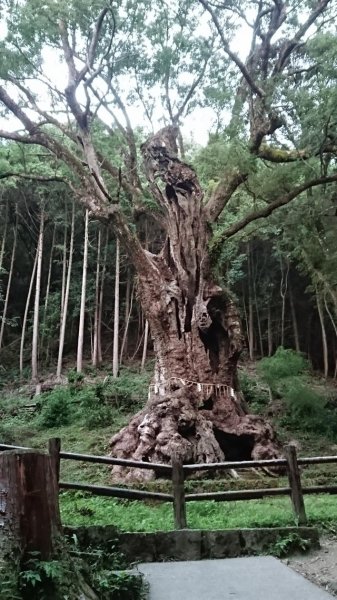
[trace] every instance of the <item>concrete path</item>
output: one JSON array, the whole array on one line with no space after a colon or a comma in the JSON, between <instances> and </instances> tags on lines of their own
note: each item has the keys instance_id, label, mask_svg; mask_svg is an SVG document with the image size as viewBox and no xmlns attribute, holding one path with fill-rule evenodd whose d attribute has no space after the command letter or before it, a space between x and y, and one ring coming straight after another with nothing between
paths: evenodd
<instances>
[{"instance_id":1,"label":"concrete path","mask_svg":"<svg viewBox=\"0 0 337 600\"><path fill-rule=\"evenodd\" d=\"M273 557L250 557L241 558L163 563L149 563L138 565L139 571L143 573L150 586L150 593L149 600L325 600L334 599L331 595L316 586Z\"/></svg>"}]
</instances>

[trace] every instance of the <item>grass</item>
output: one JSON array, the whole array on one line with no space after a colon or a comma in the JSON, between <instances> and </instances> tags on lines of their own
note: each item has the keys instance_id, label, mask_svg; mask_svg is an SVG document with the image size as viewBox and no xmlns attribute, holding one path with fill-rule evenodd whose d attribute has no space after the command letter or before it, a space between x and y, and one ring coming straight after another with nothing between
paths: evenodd
<instances>
[{"instance_id":1,"label":"grass","mask_svg":"<svg viewBox=\"0 0 337 600\"><path fill-rule=\"evenodd\" d=\"M47 448L48 438L61 437L63 451L107 455L109 439L128 422L133 414L140 408L146 396L149 374L141 375L126 370L117 384L108 380L107 387L100 390L107 394L112 407L112 420L103 426L91 428L85 423L84 413L92 408L89 391L101 381L96 372L90 372L90 380L76 391L74 396L88 402L73 414L71 423L47 429L40 426L39 417L28 414L21 407L31 401L14 391L3 392L0 404L1 421L0 426L0 441L36 448ZM151 502L135 502L95 497L78 492L61 492L60 499L63 522L67 525L97 525L112 524L125 531L149 531L173 529L173 512L171 504L163 504ZM189 528L215 529L245 527L286 526L295 524L289 498L281 497L260 500L232 502L189 502L186 507ZM205 479L186 480L187 492L199 492L288 486L286 477L271 478L261 473L257 475L247 471L242 473L242 479L235 480L224 477L209 480ZM325 436L312 432L289 430L278 421L276 427L283 441L295 438L300 444L300 454L307 456L336 454L337 446ZM64 460L61 463L61 480L106 485L111 484L110 467ZM306 496L305 501L310 524L333 527L337 520L337 502L332 495ZM304 485L337 484L336 465L322 465L303 469L302 478ZM259 411L268 409L269 396L261 398L260 390L249 375L245 382L248 396L259 400ZM170 492L171 482L160 480L132 486L141 489ZM96 395L92 400L95 407Z\"/></svg>"},{"instance_id":2,"label":"grass","mask_svg":"<svg viewBox=\"0 0 337 600\"><path fill-rule=\"evenodd\" d=\"M173 509L170 503L143 502L101 498L94 497L78 492L65 492L60 494L60 504L63 523L70 526L113 525L123 531L143 532L168 531L173 529ZM212 529L270 527L283 527L295 525L289 498L282 497L259 500L226 502L207 501L187 503L187 517L188 527L192 529ZM334 496L323 494L304 498L309 524L332 528L337 524L337 502Z\"/></svg>"}]
</instances>

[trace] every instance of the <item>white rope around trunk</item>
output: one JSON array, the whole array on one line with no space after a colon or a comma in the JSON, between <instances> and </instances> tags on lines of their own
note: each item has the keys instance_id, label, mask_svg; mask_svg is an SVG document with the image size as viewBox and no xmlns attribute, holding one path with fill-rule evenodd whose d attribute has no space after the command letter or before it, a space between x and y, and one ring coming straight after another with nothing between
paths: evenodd
<instances>
[{"instance_id":1,"label":"white rope around trunk","mask_svg":"<svg viewBox=\"0 0 337 600\"><path fill-rule=\"evenodd\" d=\"M177 377L172 377L167 380L160 383L160 385L156 384L150 384L149 389L149 399L152 391L156 395L165 395L167 389L171 391L172 385L177 385L185 387L190 388L194 386L197 388L197 392L203 394L203 396L209 396L213 393L226 393L231 396L235 401L236 397L235 392L232 387L225 384L217 383L213 384L184 379Z\"/></svg>"}]
</instances>

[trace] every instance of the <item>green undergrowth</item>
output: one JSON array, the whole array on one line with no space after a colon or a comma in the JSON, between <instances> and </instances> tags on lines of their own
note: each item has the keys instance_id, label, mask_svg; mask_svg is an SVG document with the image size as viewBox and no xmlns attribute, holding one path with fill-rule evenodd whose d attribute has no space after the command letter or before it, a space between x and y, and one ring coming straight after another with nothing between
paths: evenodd
<instances>
[{"instance_id":1,"label":"green undergrowth","mask_svg":"<svg viewBox=\"0 0 337 600\"><path fill-rule=\"evenodd\" d=\"M114 380L103 372L87 369L85 379L73 371L68 372L68 384L35 398L27 398L24 385L20 390L2 391L0 402L0 442L35 448L47 448L48 438L61 437L63 451L89 454L106 455L109 451L109 440L114 433L120 430L143 405L146 399L151 369L142 374L132 369L125 368L118 379ZM301 456L337 454L337 440L334 436L331 417L336 411L332 387L327 391L323 381L313 377L305 360L291 351L279 349L274 357L261 362L257 369L253 364L240 368L240 384L251 411L263 414L273 421L281 441L285 443L296 440ZM67 525L92 524L114 524L124 530L139 531L167 530L173 527L172 506L92 497L70 492L60 494L63 519ZM188 503L189 526L195 528L217 528L292 525L293 521L289 498L274 498L256 501L223 503L210 502ZM186 492L203 492L288 486L287 477L269 477L262 471L243 471L241 479L235 480L219 474L213 479L186 480ZM65 460L61 460L61 480L106 485L112 484L109 466ZM333 523L337 517L333 495L305 497L311 523ZM321 465L304 468L301 475L304 485L337 485L337 465ZM171 491L171 481L160 480L141 484L129 484L128 487L167 492ZM38 409L33 415L24 409L25 405L38 402ZM288 383L296 381L309 387L314 395ZM324 398L317 411L317 398ZM307 410L311 402L314 406L313 411ZM301 417L303 411L307 414L305 419Z\"/></svg>"},{"instance_id":2,"label":"green undergrowth","mask_svg":"<svg viewBox=\"0 0 337 600\"><path fill-rule=\"evenodd\" d=\"M31 399L26 397L24 385L20 390L4 394L0 400L0 441L4 443L46 450L49 438L60 437L63 451L89 454L104 455L108 454L108 446L111 436L125 426L136 412L142 408L147 397L148 386L152 371L148 370L141 374L135 369L123 368L118 379L98 374L90 370L85 379L72 370L68 372L68 383ZM61 464L61 480L106 484L111 482L109 467L99 465L63 460ZM37 403L37 408L34 413L28 412L27 405Z\"/></svg>"},{"instance_id":3,"label":"green undergrowth","mask_svg":"<svg viewBox=\"0 0 337 600\"><path fill-rule=\"evenodd\" d=\"M79 492L65 492L60 495L60 502L63 524L72 526L113 525L123 531L143 532L168 531L174 529L173 522L173 511L171 503L145 502L100 498L95 497ZM204 501L204 502L187 502L187 517L188 527L192 529L204 529L208 530L234 528L275 527L293 526L295 523L289 498L285 497L258 500L227 502ZM323 494L304 498L306 510L310 525L334 528L337 522L337 505L335 496Z\"/></svg>"}]
</instances>

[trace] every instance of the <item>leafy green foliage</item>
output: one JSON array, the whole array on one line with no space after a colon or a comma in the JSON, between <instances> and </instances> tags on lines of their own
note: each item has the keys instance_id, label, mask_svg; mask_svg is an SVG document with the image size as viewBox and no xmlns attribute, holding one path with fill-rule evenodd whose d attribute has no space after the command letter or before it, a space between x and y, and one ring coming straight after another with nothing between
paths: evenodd
<instances>
[{"instance_id":1,"label":"leafy green foliage","mask_svg":"<svg viewBox=\"0 0 337 600\"><path fill-rule=\"evenodd\" d=\"M245 400L248 404L251 412L261 413L261 410L265 407L269 400L268 390L262 386L257 377L255 377L242 370L239 373L239 380L240 388Z\"/></svg>"},{"instance_id":2,"label":"leafy green foliage","mask_svg":"<svg viewBox=\"0 0 337 600\"><path fill-rule=\"evenodd\" d=\"M82 549L79 544L76 533L69 540L72 549L72 553L80 562L83 571L92 588L97 594L100 600L140 600L145 599L144 593L145 589L142 576L127 570L128 566L124 556L116 549L116 544L115 540L107 540L103 544L98 540L95 546L86 546Z\"/></svg>"},{"instance_id":3,"label":"leafy green foliage","mask_svg":"<svg viewBox=\"0 0 337 600\"><path fill-rule=\"evenodd\" d=\"M307 373L309 369L308 361L300 354L290 349L284 349L283 347L279 347L273 356L261 360L258 364L258 370L262 378L272 389L276 389L282 380L292 377L301 376Z\"/></svg>"},{"instance_id":4,"label":"leafy green foliage","mask_svg":"<svg viewBox=\"0 0 337 600\"><path fill-rule=\"evenodd\" d=\"M108 404L105 398L101 393L101 388L99 383L98 385L91 387L86 387L76 396L77 400L80 404L80 412L84 425L90 429L93 429L106 426L112 423L113 415L112 407Z\"/></svg>"},{"instance_id":5,"label":"leafy green foliage","mask_svg":"<svg viewBox=\"0 0 337 600\"><path fill-rule=\"evenodd\" d=\"M337 411L329 407L328 400L320 394L311 389L308 385L304 385L300 381L292 380L283 392L286 404L287 411L286 416L282 419L283 424L310 432L318 432L327 436L333 440L337 440Z\"/></svg>"},{"instance_id":6,"label":"leafy green foliage","mask_svg":"<svg viewBox=\"0 0 337 600\"><path fill-rule=\"evenodd\" d=\"M283 398L286 411L280 422L293 429L297 429L308 432L318 432L334 440L337 438L337 411L329 405L327 398L312 388L312 383L309 379L309 365L307 360L300 354L292 350L279 347L272 357L262 359L258 364L258 370L262 378L269 386L273 393Z\"/></svg>"},{"instance_id":7,"label":"leafy green foliage","mask_svg":"<svg viewBox=\"0 0 337 600\"><path fill-rule=\"evenodd\" d=\"M39 552L31 552L23 563L22 568L19 574L19 585L23 600L44 600L48 597L52 597L56 600L63 600L66 593L70 591L70 599L75 591L71 589L74 578L73 570L76 566L71 562L59 559L55 559L47 561L41 560Z\"/></svg>"},{"instance_id":8,"label":"leafy green foliage","mask_svg":"<svg viewBox=\"0 0 337 600\"><path fill-rule=\"evenodd\" d=\"M74 411L71 402L71 394L69 390L64 388L56 388L56 389L42 396L42 407L41 412L37 420L40 427L49 428L57 427L70 424L74 415Z\"/></svg>"},{"instance_id":9,"label":"leafy green foliage","mask_svg":"<svg viewBox=\"0 0 337 600\"><path fill-rule=\"evenodd\" d=\"M143 594L143 581L140 574L135 574L124 571L115 572L110 570L102 570L94 574L92 581L93 587L99 594L100 600L137 600L141 598L146 598Z\"/></svg>"},{"instance_id":10,"label":"leafy green foliage","mask_svg":"<svg viewBox=\"0 0 337 600\"><path fill-rule=\"evenodd\" d=\"M309 551L311 545L310 540L302 538L299 534L295 533L289 533L288 535L280 537L268 550L268 554L271 554L279 558L282 558L299 551L304 553Z\"/></svg>"}]
</instances>

